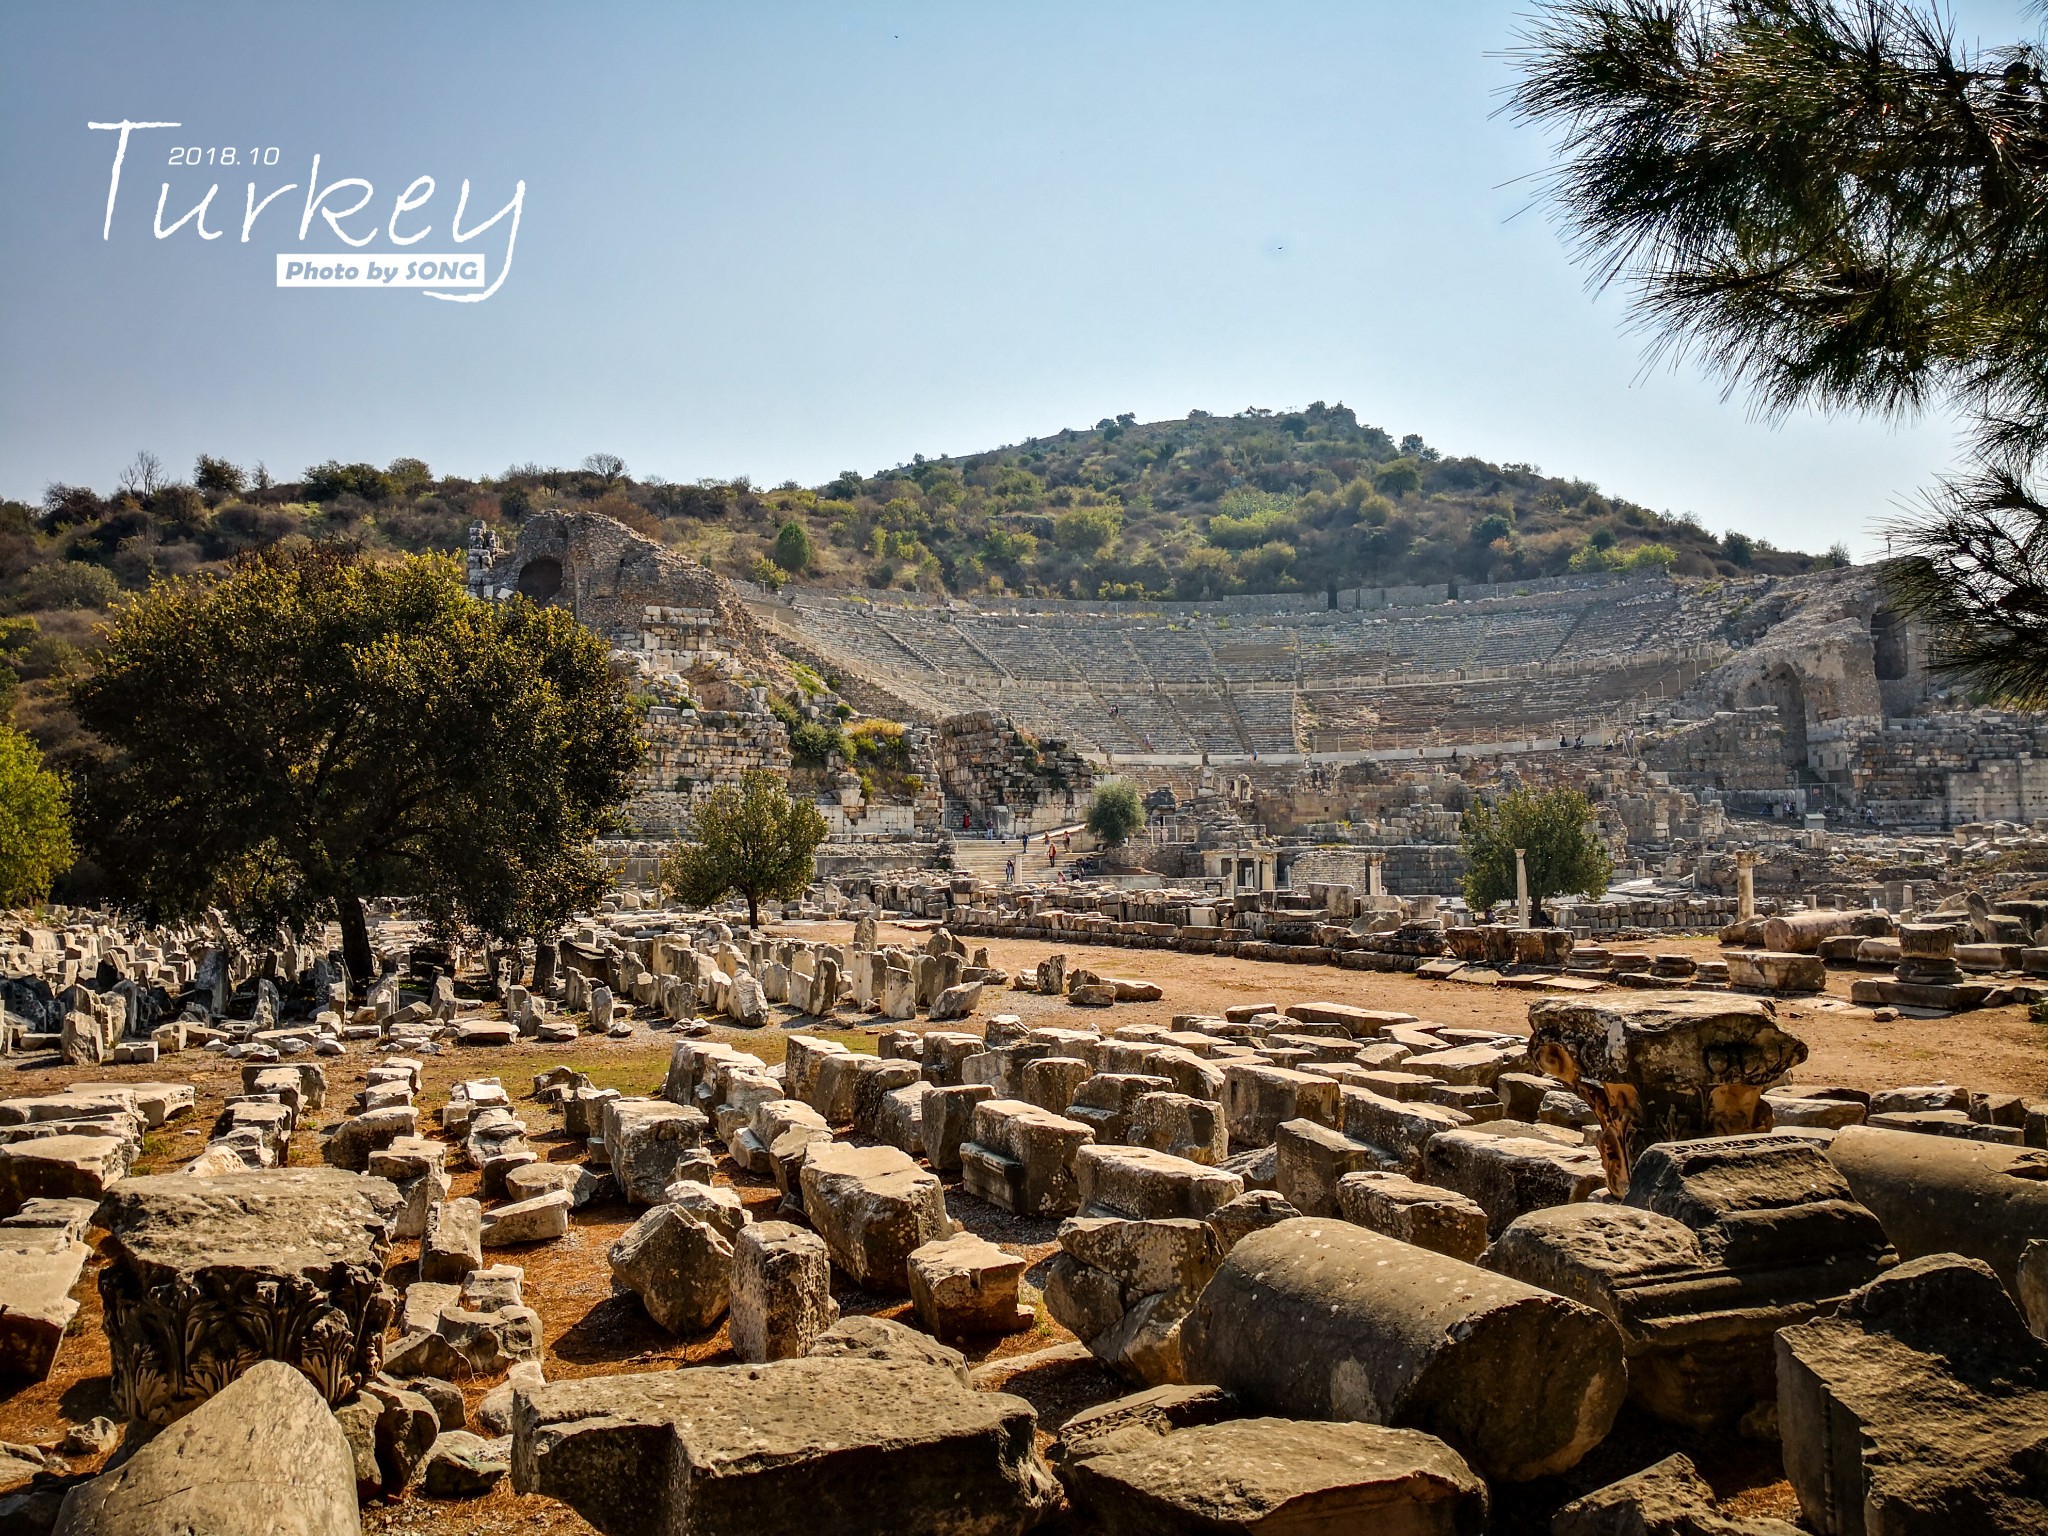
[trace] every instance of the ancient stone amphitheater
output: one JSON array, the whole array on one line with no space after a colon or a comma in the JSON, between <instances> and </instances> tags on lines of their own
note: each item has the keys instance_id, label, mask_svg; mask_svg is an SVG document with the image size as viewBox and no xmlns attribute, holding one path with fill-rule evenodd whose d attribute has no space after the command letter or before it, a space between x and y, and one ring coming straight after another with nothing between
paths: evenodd
<instances>
[{"instance_id":1,"label":"ancient stone amphitheater","mask_svg":"<svg viewBox=\"0 0 2048 1536\"><path fill-rule=\"evenodd\" d=\"M604 518L580 512L535 517L506 551L479 528L470 558L473 591L564 603L652 677L678 677L709 665L772 683L794 661L813 667L858 709L926 727L978 710L999 712L1038 737L1063 741L1115 769L1512 753L1552 743L1652 742L1643 755L1672 781L1736 795L1801 792L1893 825L1943 826L1959 820L2031 820L2048 814L2048 732L2040 718L1972 710L1930 671L1927 639L1888 607L1879 571L1857 566L1797 577L1701 582L1608 575L1456 588L1369 588L1196 603L970 602L895 592L770 592L730 582Z\"/></svg>"}]
</instances>

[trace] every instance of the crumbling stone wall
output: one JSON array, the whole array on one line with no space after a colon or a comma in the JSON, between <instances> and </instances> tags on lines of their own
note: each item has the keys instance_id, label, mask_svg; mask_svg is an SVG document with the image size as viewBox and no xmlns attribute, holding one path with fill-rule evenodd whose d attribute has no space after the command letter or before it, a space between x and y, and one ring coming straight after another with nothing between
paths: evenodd
<instances>
[{"instance_id":1,"label":"crumbling stone wall","mask_svg":"<svg viewBox=\"0 0 2048 1536\"><path fill-rule=\"evenodd\" d=\"M503 599L520 592L539 602L566 606L578 620L619 647L670 662L654 664L654 670L687 671L698 662L729 658L762 675L780 680L786 671L732 585L689 557L667 549L609 517L588 512L544 512L529 518L509 552L481 522L471 528L468 568L469 590L478 597Z\"/></svg>"},{"instance_id":2,"label":"crumbling stone wall","mask_svg":"<svg viewBox=\"0 0 2048 1536\"><path fill-rule=\"evenodd\" d=\"M1074 806L1093 784L1093 768L1063 741L1034 739L1021 732L1008 717L991 709L956 714L941 721L934 734L933 751L939 779L946 793L979 814L999 806L1025 813L1046 805Z\"/></svg>"}]
</instances>

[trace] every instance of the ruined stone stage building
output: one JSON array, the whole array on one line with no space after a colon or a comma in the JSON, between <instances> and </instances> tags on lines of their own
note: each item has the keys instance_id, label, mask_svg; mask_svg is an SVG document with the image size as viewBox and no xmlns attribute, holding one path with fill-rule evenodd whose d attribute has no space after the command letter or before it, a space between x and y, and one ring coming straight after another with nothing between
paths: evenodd
<instances>
[{"instance_id":1,"label":"ruined stone stage building","mask_svg":"<svg viewBox=\"0 0 2048 1536\"><path fill-rule=\"evenodd\" d=\"M838 846L860 849L863 864L931 863L941 832L1044 829L1076 819L1094 775L1127 774L1154 796L1143 860L1162 876L1223 878L1236 887L1327 878L1409 895L1456 888L1456 817L1471 797L1513 782L1580 784L1593 796L1626 872L1646 878L1707 873L1732 890L1732 865L1713 866L1714 849L1776 838L1795 848L1823 815L1833 834L1941 835L1958 826L2048 819L2048 717L1973 709L1931 670L1927 639L1891 608L1875 568L1713 582L1597 575L1492 585L1288 594L1205 603L935 600L908 593L769 593L727 581L601 515L550 512L530 519L509 551L479 525L469 554L472 591L563 604L605 638L651 696L653 749L631 814L645 838L674 837L702 794L748 768L790 769L788 730L768 709L771 689L818 717L855 712L903 722L921 790L867 799L851 773L818 789ZM831 694L803 698L802 677L830 680Z\"/></svg>"}]
</instances>

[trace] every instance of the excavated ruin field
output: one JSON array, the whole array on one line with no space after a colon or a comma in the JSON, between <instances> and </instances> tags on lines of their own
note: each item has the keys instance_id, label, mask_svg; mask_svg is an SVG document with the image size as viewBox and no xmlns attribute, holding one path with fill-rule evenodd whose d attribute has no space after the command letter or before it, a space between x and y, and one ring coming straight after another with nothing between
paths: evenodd
<instances>
[{"instance_id":1,"label":"excavated ruin field","mask_svg":"<svg viewBox=\"0 0 2048 1536\"><path fill-rule=\"evenodd\" d=\"M1837 975L1829 996L1779 1005L1780 1017L1812 1047L1798 1080L1864 1088L1942 1080L2035 1096L2048 1090L2048 1030L2011 1008L1938 1019L1900 1018L1881 1022L1846 1001L1847 980ZM606 1253L639 1212L616 1202L578 1210L566 1238L497 1255L525 1268L524 1299L544 1320L544 1369L549 1379L656 1370L733 1361L724 1328L681 1340L650 1322L634 1296L612 1289ZM1105 1028L1268 1000L1282 1005L1319 999L1407 1011L1438 1023L1523 1031L1530 993L1409 977L1176 954L1091 948L1079 951L1103 971L1157 981L1166 996L1094 1016ZM1567 1476L1511 1489L1494 1529L1543 1531L1556 1504L1679 1448L1690 1452L1721 1493L1743 1511L1797 1519L1797 1506L1771 1448L1736 1440L1701 1444L1629 1411L1599 1450ZM486 1050L452 1047L425 1060L421 1119L428 1124L458 1079L493 1074L522 1099L534 1072L566 1063L627 1094L659 1091L674 1036L640 1027L632 1038ZM0 1094L45 1093L77 1080L184 1080L197 1089L196 1112L149 1135L136 1173L170 1172L199 1152L226 1096L241 1090L239 1063L191 1051L150 1066L64 1068L25 1060L0 1065ZM0 1399L0 1440L49 1444L74 1425L110 1411L109 1353L102 1329L94 1259L77 1287L82 1306L48 1381ZM969 1351L970 1361L1034 1404L1045 1439L1070 1413L1129 1391L1040 1308L1036 1328ZM365 1510L365 1530L435 1533L590 1530L576 1513L546 1497L514 1495L507 1481L479 1500L437 1501L418 1496ZM947 1182L948 1209L965 1227L1027 1258L1026 1300L1034 1300L1037 1269L1055 1250L1056 1221L1015 1217ZM334 1121L379 1057L359 1049L328 1064L328 1106L318 1124ZM986 1001L980 1015L1015 1011L1029 1024L1071 1023L1076 1012L1061 999L1009 991ZM803 1021L802 1028L872 1052L879 1028L844 1010L834 1021ZM728 1160L719 1175L759 1217L771 1217L778 1199L772 1181L734 1172ZM798 1020L759 1030L720 1030L717 1036L776 1062ZM835 1273L835 1294L844 1312L908 1317L907 1301L860 1292ZM544 1155L559 1162L581 1154L545 1112L532 1115ZM995 941L990 958L1013 972L1043 958L1041 944ZM401 1288L416 1278L417 1239L394 1244L389 1280ZM302 1126L290 1149L295 1166L319 1163L318 1126ZM844 940L848 924L790 924L779 930L797 938ZM478 1195L479 1174L451 1168L454 1196ZM916 942L918 933L884 924L883 942ZM464 1384L472 1412L494 1381ZM1671 940L1658 947L1713 950L1708 941ZM92 1471L104 1457L70 1459L73 1471Z\"/></svg>"}]
</instances>

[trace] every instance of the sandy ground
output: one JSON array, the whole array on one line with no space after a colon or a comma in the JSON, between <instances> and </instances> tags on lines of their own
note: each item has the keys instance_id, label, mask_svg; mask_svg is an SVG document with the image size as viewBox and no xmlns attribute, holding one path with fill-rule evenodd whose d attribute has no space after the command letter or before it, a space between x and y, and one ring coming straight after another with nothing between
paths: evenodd
<instances>
[{"instance_id":1,"label":"sandy ground","mask_svg":"<svg viewBox=\"0 0 2048 1536\"><path fill-rule=\"evenodd\" d=\"M1091 1020L1105 1029L1252 1002L1340 1001L1407 1011L1439 1023L1525 1032L1530 993L1408 977L1150 951L1075 946L1069 956L1101 972L1158 981L1166 994L1160 1002L1082 1013L1055 999L1014 992L985 998L981 1016L1010 1010L1030 1024ZM1846 1001L1849 976L1836 974L1829 998L1780 1005L1781 1016L1813 1049L1797 1079L1872 1088L1941 1080L2032 1095L2048 1094L2048 1031L2013 1007L1935 1020L1903 1018L1881 1024ZM605 1253L637 1214L622 1204L578 1211L566 1239L492 1256L525 1267L525 1298L544 1320L544 1368L550 1379L732 1362L724 1329L681 1340L654 1326L631 1296L612 1290ZM1494 1529L1543 1531L1557 1503L1683 1447L1745 1513L1796 1513L1771 1449L1739 1442L1699 1443L1626 1413L1613 1436L1569 1476L1502 1493ZM497 1075L517 1101L528 1093L533 1072L568 1063L625 1092L658 1092L673 1037L641 1026L630 1040L494 1050L450 1050L426 1059L420 1121L429 1128L455 1080ZM81 1306L49 1381L0 1394L0 1440L52 1444L71 1425L109 1411L109 1358L102 1327L94 1258L77 1288ZM137 1172L169 1172L197 1153L227 1093L239 1091L239 1064L194 1052L147 1067L60 1068L32 1060L0 1060L0 1097L49 1091L71 1081L191 1081L200 1100L195 1114L149 1135ZM432 1533L587 1531L579 1516L548 1499L512 1495L508 1482L481 1500L443 1503L416 1497L364 1511L367 1531ZM1127 1390L1098 1364L1067 1361L1025 1371L1006 1386L1033 1402L1048 1433L1074 1411ZM948 1185L948 1207L963 1224L1031 1260L1026 1300L1037 1300L1032 1278L1053 1249L1057 1223L1015 1218ZM318 1129L342 1119L376 1056L360 1049L328 1063L328 1104L294 1139L291 1162L318 1163ZM878 1026L844 1010L833 1022L788 1018L764 1030L718 1032L772 1062L781 1059L787 1034L801 1028L872 1050ZM1035 1329L968 1348L974 1361L1026 1354L1070 1339L1042 1310ZM521 1108L545 1157L568 1161L581 1153L559 1133L557 1118L531 1103ZM907 1301L860 1292L840 1281L842 1310L908 1317ZM760 1217L772 1216L777 1198L772 1183L729 1172L722 1175ZM1044 944L991 941L993 962L1015 972L1050 952ZM400 1242L391 1254L390 1280L400 1288L415 1278L416 1243ZM790 923L778 932L843 940L847 925ZM454 1194L476 1194L477 1174L453 1169ZM1714 952L1709 941L1671 940L1655 947ZM919 934L884 925L883 941L918 942ZM472 1409L494 1382L465 1383ZM94 1470L99 1457L72 1461L73 1471Z\"/></svg>"}]
</instances>

